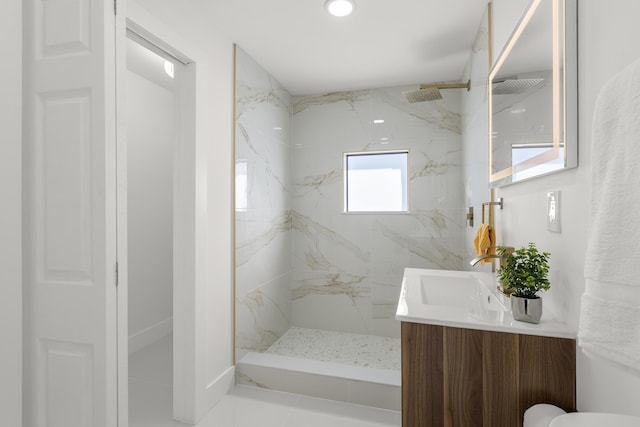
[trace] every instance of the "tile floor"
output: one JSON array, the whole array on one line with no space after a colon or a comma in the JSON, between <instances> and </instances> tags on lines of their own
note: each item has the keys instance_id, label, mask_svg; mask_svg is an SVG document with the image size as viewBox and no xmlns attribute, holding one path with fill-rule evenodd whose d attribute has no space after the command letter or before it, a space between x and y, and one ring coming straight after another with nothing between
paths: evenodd
<instances>
[{"instance_id":1,"label":"tile floor","mask_svg":"<svg viewBox=\"0 0 640 427\"><path fill-rule=\"evenodd\" d=\"M195 427L328 427L396 427L401 425L401 417L399 412L269 390L248 386L237 386ZM172 379L171 335L131 355L129 362L129 423L130 427L185 427L185 425L171 419L172 393Z\"/></svg>"},{"instance_id":2,"label":"tile floor","mask_svg":"<svg viewBox=\"0 0 640 427\"><path fill-rule=\"evenodd\" d=\"M304 328L292 327L265 352L284 356L304 358L318 361L344 364L348 365L400 371L401 359L401 347L400 338L395 338Z\"/></svg>"},{"instance_id":3,"label":"tile floor","mask_svg":"<svg viewBox=\"0 0 640 427\"><path fill-rule=\"evenodd\" d=\"M205 418L197 427L215 427L219 426L236 427L300 427L382 427L401 426L400 412L385 410L339 402L261 389L248 386L236 386Z\"/></svg>"}]
</instances>

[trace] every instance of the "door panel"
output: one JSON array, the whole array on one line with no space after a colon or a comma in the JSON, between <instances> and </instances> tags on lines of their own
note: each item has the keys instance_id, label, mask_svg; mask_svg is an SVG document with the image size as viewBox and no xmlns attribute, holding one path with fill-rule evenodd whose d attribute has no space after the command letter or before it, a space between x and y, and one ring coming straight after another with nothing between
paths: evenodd
<instances>
[{"instance_id":1,"label":"door panel","mask_svg":"<svg viewBox=\"0 0 640 427\"><path fill-rule=\"evenodd\" d=\"M96 0L24 0L24 7L24 208L25 368L25 426L69 427L82 426L115 426L117 413L115 245L115 85L114 14L112 1Z\"/></svg>"},{"instance_id":2,"label":"door panel","mask_svg":"<svg viewBox=\"0 0 640 427\"><path fill-rule=\"evenodd\" d=\"M91 118L91 94L87 90L78 92L70 91L44 94L38 97L37 114L37 125L42 127L40 136L36 140L37 166L35 176L40 193L38 203L42 207L38 211L41 232L38 236L38 249L42 252L39 257L42 261L38 264L40 281L44 284L56 284L60 282L77 285L93 286L93 278L91 236L93 221L91 214L91 140L87 118Z\"/></svg>"},{"instance_id":3,"label":"door panel","mask_svg":"<svg viewBox=\"0 0 640 427\"><path fill-rule=\"evenodd\" d=\"M93 346L85 344L78 344L41 339L39 343L39 362L38 371L42 374L38 384L43 388L37 392L44 397L48 405L39 414L42 418L39 423L43 425L62 426L66 425L81 426L92 426L93 410L93 404L92 400L94 383L92 378ZM60 393L61 384L65 384L65 394Z\"/></svg>"}]
</instances>

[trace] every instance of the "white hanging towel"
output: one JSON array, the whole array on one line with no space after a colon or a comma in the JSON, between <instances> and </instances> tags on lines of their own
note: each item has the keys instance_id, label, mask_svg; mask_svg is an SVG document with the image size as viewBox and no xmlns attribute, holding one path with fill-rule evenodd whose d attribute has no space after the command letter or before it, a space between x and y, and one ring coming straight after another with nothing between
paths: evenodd
<instances>
[{"instance_id":1,"label":"white hanging towel","mask_svg":"<svg viewBox=\"0 0 640 427\"><path fill-rule=\"evenodd\" d=\"M593 121L591 153L592 164L590 193L591 221L585 264L586 288L582 298L578 336L579 343L585 353L593 357L598 357L632 369L640 374L640 59L621 71L604 85L596 101Z\"/></svg>"}]
</instances>

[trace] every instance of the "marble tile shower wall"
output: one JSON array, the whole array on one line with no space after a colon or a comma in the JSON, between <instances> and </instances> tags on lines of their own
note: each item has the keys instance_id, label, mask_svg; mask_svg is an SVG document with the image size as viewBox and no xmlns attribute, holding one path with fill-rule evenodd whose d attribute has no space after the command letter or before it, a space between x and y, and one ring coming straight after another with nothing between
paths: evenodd
<instances>
[{"instance_id":1,"label":"marble tile shower wall","mask_svg":"<svg viewBox=\"0 0 640 427\"><path fill-rule=\"evenodd\" d=\"M465 266L476 256L473 239L482 219L481 215L483 202L489 202L491 195L487 180L489 175L487 142L488 128L488 100L486 84L489 72L489 35L488 12L485 12L474 42L471 54L466 67L463 80L471 80L471 89L463 99L462 114L463 165L463 175L465 186L464 202L466 207L474 207L474 227L465 227ZM490 263L484 266L476 265L473 269L491 271Z\"/></svg>"},{"instance_id":2,"label":"marble tile shower wall","mask_svg":"<svg viewBox=\"0 0 640 427\"><path fill-rule=\"evenodd\" d=\"M292 249L291 214L291 98L287 91L258 64L238 47L236 55L236 173L237 177L236 244L236 355L239 360L247 351L264 351L291 327L291 276L292 272L291 253Z\"/></svg>"},{"instance_id":3,"label":"marble tile shower wall","mask_svg":"<svg viewBox=\"0 0 640 427\"><path fill-rule=\"evenodd\" d=\"M409 104L400 93L416 87L398 87L291 98L287 91L247 54L238 47L236 58L236 149L238 205L236 216L236 353L238 360L248 351L264 351L292 326L399 337L399 325L394 317L403 269L407 266L446 269L463 269L464 227L460 103L456 92L443 93L445 100L432 103ZM342 155L344 151L410 149L409 214L342 214ZM381 118L385 123L373 124Z\"/></svg>"},{"instance_id":4,"label":"marble tile shower wall","mask_svg":"<svg viewBox=\"0 0 640 427\"><path fill-rule=\"evenodd\" d=\"M394 318L403 270L406 266L445 269L463 269L464 241L464 191L462 177L462 147L459 91L443 91L444 101L409 104L401 93L417 87L395 87L315 96L293 97L293 197L292 202L293 252L292 321L295 326L388 336L399 336L399 323ZM342 158L343 151L409 149L409 214L343 214Z\"/></svg>"}]
</instances>

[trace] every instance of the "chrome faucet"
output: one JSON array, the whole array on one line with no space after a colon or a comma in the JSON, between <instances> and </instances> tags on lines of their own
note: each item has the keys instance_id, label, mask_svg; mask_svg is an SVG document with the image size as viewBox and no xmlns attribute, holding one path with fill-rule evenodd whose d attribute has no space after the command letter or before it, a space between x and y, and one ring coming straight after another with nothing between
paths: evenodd
<instances>
[{"instance_id":1,"label":"chrome faucet","mask_svg":"<svg viewBox=\"0 0 640 427\"><path fill-rule=\"evenodd\" d=\"M495 254L486 254L478 256L474 258L470 261L470 265L473 266L483 260L490 259L500 259L501 265L509 255L514 252L515 248L506 245L505 250L503 255ZM498 246L489 246L487 247L483 247L483 249L495 248Z\"/></svg>"}]
</instances>

